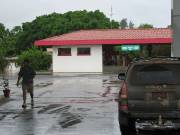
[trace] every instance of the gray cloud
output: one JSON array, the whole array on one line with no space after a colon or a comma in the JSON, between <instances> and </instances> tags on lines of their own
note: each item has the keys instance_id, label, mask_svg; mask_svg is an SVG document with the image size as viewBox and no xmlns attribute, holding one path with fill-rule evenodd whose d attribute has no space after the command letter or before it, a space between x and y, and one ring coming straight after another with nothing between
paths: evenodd
<instances>
[{"instance_id":1,"label":"gray cloud","mask_svg":"<svg viewBox=\"0 0 180 135\"><path fill-rule=\"evenodd\" d=\"M83 10L85 9L89 11L98 9L103 12L109 17L110 17L110 12L111 6L112 4L113 10L113 17L116 21L120 21L123 18L127 18L128 20L132 20L135 24L139 25L141 23L148 23L152 24L157 27L165 27L171 23L171 1L169 0L0 0L0 22L4 23L7 27L11 28L24 22L31 21L37 16L48 14L54 12L63 13L69 11L79 10Z\"/></svg>"}]
</instances>

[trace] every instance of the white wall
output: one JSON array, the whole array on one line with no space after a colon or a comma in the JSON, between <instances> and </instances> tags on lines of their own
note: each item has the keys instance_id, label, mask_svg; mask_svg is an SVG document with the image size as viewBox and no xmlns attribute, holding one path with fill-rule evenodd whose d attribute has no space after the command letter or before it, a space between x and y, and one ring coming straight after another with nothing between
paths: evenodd
<instances>
[{"instance_id":1,"label":"white wall","mask_svg":"<svg viewBox=\"0 0 180 135\"><path fill-rule=\"evenodd\" d=\"M103 71L102 54L102 45L85 45L83 46L65 46L64 48L71 47L71 56L58 56L58 48L63 48L62 46L53 47L53 72L101 72ZM91 49L91 55L89 56L78 56L77 53L77 48L79 47L90 47Z\"/></svg>"}]
</instances>

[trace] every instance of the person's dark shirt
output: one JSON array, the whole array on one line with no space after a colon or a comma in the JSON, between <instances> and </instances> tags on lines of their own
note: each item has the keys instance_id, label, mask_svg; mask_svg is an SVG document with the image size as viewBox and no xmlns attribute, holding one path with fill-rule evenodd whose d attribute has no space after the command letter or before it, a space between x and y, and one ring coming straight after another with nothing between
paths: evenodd
<instances>
[{"instance_id":1,"label":"person's dark shirt","mask_svg":"<svg viewBox=\"0 0 180 135\"><path fill-rule=\"evenodd\" d=\"M25 65L21 67L20 70L19 74L17 75L20 77L22 77L22 83L25 84L33 83L33 79L36 74L36 73L32 67L28 65Z\"/></svg>"}]
</instances>

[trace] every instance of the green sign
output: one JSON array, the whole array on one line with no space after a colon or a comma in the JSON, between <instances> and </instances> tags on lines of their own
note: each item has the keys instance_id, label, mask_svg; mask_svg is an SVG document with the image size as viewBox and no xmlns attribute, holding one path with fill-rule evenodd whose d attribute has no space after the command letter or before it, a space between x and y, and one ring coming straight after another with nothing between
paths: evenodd
<instances>
[{"instance_id":1,"label":"green sign","mask_svg":"<svg viewBox=\"0 0 180 135\"><path fill-rule=\"evenodd\" d=\"M121 51L139 51L140 50L140 46L138 45L122 45L121 47Z\"/></svg>"}]
</instances>

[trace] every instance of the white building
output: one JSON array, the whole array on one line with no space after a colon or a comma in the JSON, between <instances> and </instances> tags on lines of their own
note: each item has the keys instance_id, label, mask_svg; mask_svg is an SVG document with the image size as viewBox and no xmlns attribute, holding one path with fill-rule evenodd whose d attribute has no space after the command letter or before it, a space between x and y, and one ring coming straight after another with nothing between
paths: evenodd
<instances>
[{"instance_id":1,"label":"white building","mask_svg":"<svg viewBox=\"0 0 180 135\"><path fill-rule=\"evenodd\" d=\"M53 72L102 72L103 63L102 62L102 45L96 45L92 46L88 45L84 45L86 46L70 46L60 47L54 46L53 49Z\"/></svg>"},{"instance_id":2,"label":"white building","mask_svg":"<svg viewBox=\"0 0 180 135\"><path fill-rule=\"evenodd\" d=\"M103 65L109 61L109 63L113 63L116 54L111 53L112 51L112 46L126 44L131 45L135 44L144 45L162 45L166 44L170 45L172 41L172 33L170 29L165 28L163 29L127 29L123 30L119 29L93 30L83 30L57 36L41 40L35 41L35 46L44 46L53 48L53 72L96 72L103 73Z\"/></svg>"}]
</instances>

